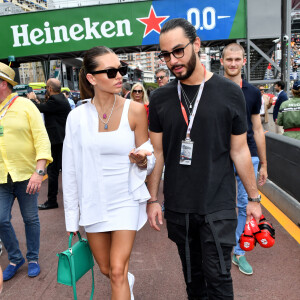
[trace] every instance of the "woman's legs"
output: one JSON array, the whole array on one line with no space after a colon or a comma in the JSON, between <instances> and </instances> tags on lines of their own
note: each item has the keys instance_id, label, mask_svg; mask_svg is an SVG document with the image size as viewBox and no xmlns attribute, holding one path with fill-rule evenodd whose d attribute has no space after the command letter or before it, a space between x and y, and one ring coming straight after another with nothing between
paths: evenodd
<instances>
[{"instance_id":1,"label":"woman's legs","mask_svg":"<svg viewBox=\"0 0 300 300\"><path fill-rule=\"evenodd\" d=\"M127 274L130 256L132 249L136 233L136 231L123 230L119 231L112 232L112 238L110 258L110 273L112 292L112 300L130 300L130 292Z\"/></svg>"},{"instance_id":2,"label":"woman's legs","mask_svg":"<svg viewBox=\"0 0 300 300\"><path fill-rule=\"evenodd\" d=\"M121 231L99 233L87 233L88 241L96 261L100 268L101 272L111 280L112 294L112 300L130 300L130 293L127 275L130 256L132 249L136 233L136 231L123 230Z\"/></svg>"},{"instance_id":3,"label":"woman's legs","mask_svg":"<svg viewBox=\"0 0 300 300\"><path fill-rule=\"evenodd\" d=\"M104 232L102 233L87 233L87 237L91 250L96 261L99 266L100 270L103 274L109 278L110 264L110 260L111 238L111 232Z\"/></svg>"}]
</instances>

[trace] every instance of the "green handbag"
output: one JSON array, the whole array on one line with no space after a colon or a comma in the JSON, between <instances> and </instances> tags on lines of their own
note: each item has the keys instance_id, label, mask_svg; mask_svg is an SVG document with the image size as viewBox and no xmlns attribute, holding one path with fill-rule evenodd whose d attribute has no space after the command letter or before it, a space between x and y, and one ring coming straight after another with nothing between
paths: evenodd
<instances>
[{"instance_id":1,"label":"green handbag","mask_svg":"<svg viewBox=\"0 0 300 300\"><path fill-rule=\"evenodd\" d=\"M73 233L70 234L69 241L69 248L62 252L57 254L58 258L57 278L57 282L65 285L72 286L73 288L74 299L77 300L76 286L76 282L85 274L91 269L92 271L92 289L91 293L90 300L93 299L94 289L94 274L93 270L94 262L93 256L88 243L87 239L82 239L79 231L78 234L79 241L72 246L72 241Z\"/></svg>"}]
</instances>

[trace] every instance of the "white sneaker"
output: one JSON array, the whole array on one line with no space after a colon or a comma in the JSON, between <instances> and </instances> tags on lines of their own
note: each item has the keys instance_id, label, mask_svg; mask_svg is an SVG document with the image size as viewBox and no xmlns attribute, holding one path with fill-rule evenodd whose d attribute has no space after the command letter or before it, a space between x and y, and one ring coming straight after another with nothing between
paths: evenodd
<instances>
[{"instance_id":1,"label":"white sneaker","mask_svg":"<svg viewBox=\"0 0 300 300\"><path fill-rule=\"evenodd\" d=\"M131 296L131 300L134 300L133 289L134 284L135 280L135 279L134 275L129 272L128 273L128 279L130 290Z\"/></svg>"}]
</instances>

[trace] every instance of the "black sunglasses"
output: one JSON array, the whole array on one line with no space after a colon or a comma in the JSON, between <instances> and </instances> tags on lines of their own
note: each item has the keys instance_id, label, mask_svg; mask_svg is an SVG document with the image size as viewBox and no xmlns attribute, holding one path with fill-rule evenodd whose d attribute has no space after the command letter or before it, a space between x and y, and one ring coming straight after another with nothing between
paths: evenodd
<instances>
[{"instance_id":1,"label":"black sunglasses","mask_svg":"<svg viewBox=\"0 0 300 300\"><path fill-rule=\"evenodd\" d=\"M119 72L121 76L123 76L127 74L127 66L122 66L117 69L113 68L109 69L96 71L90 72L90 74L96 74L107 73L107 77L110 79L115 78L118 72Z\"/></svg>"},{"instance_id":2,"label":"black sunglasses","mask_svg":"<svg viewBox=\"0 0 300 300\"><path fill-rule=\"evenodd\" d=\"M161 80L167 76L158 76L157 75L156 80L160 79Z\"/></svg>"},{"instance_id":3,"label":"black sunglasses","mask_svg":"<svg viewBox=\"0 0 300 300\"><path fill-rule=\"evenodd\" d=\"M142 93L144 91L142 90L134 90L131 92L136 93Z\"/></svg>"},{"instance_id":4,"label":"black sunglasses","mask_svg":"<svg viewBox=\"0 0 300 300\"><path fill-rule=\"evenodd\" d=\"M158 56L161 61L168 62L171 60L171 54L176 58L182 58L184 55L184 50L188 45L192 43L191 40L187 45L181 48L178 48L174 50L171 52L161 52Z\"/></svg>"}]
</instances>

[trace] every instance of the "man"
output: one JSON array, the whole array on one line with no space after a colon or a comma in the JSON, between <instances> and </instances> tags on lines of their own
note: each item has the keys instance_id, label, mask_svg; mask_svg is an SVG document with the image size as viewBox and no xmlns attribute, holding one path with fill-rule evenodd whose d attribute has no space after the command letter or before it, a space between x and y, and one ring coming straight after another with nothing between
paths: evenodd
<instances>
[{"instance_id":1,"label":"man","mask_svg":"<svg viewBox=\"0 0 300 300\"><path fill-rule=\"evenodd\" d=\"M200 61L200 40L193 25L186 20L180 18L170 20L164 24L159 38L161 52L159 56L177 79L154 91L150 103L150 135L156 158L156 165L148 180L148 188L152 197L148 202L147 209L150 226L159 231L156 218L162 225L162 211L157 199L158 188L164 163L165 161L164 195L165 201L165 214L169 238L176 243L181 260L187 288L188 299L233 299L232 281L230 272L232 248L235 244L236 215L235 208L235 183L233 165L233 161L251 199L247 208L247 222L253 216L257 221L261 215L259 200L252 163L246 138L247 125L245 101L241 89L229 80L205 70Z\"/></svg>"},{"instance_id":2,"label":"man","mask_svg":"<svg viewBox=\"0 0 300 300\"><path fill-rule=\"evenodd\" d=\"M8 254L8 258L10 262L3 272L3 277L4 281L11 279L25 262L24 258L19 248L19 244L11 222L11 212L15 197L18 200L21 213L25 226L25 232L27 248L28 276L34 277L40 274L40 267L38 263L40 240L40 225L38 213L37 199L45 171L46 165L52 161L50 149L50 142L40 113L30 100L22 97L18 97L18 93L12 93L13 86L18 83L14 81L15 73L8 65L0 63L0 238Z\"/></svg>"},{"instance_id":3,"label":"man","mask_svg":"<svg viewBox=\"0 0 300 300\"><path fill-rule=\"evenodd\" d=\"M165 85L169 82L169 74L168 70L163 68L160 68L155 71L155 75L157 82L160 88L161 87Z\"/></svg>"},{"instance_id":4,"label":"man","mask_svg":"<svg viewBox=\"0 0 300 300\"><path fill-rule=\"evenodd\" d=\"M69 91L63 91L63 94L68 101L71 109L72 111L75 107L75 103L70 97L69 99L70 93Z\"/></svg>"},{"instance_id":5,"label":"man","mask_svg":"<svg viewBox=\"0 0 300 300\"><path fill-rule=\"evenodd\" d=\"M124 97L126 99L130 99L130 96L131 86L128 82L124 82L122 86L122 97Z\"/></svg>"},{"instance_id":6,"label":"man","mask_svg":"<svg viewBox=\"0 0 300 300\"><path fill-rule=\"evenodd\" d=\"M291 99L283 102L280 107L277 120L277 124L284 127L284 133L283 135L300 140L300 81L298 81L293 84L292 93L294 97Z\"/></svg>"},{"instance_id":7,"label":"man","mask_svg":"<svg viewBox=\"0 0 300 300\"><path fill-rule=\"evenodd\" d=\"M265 137L261 122L260 114L261 102L261 94L257 88L242 80L241 71L246 62L246 58L244 56L244 50L242 46L233 42L225 47L222 54L221 63L224 68L224 76L234 82L237 86L241 87L246 101L248 130L247 131L247 142L251 155L252 162L255 174L257 176L259 162L261 165L259 183L261 185L265 184L267 177L267 169L266 152ZM244 274L249 275L253 274L253 270L251 266L245 258L245 252L240 248L239 241L240 237L243 232L245 226L247 215L248 195L238 173L237 172L236 177L238 188L237 202L238 212L238 223L236 231L236 243L232 260L233 263L238 266L240 271Z\"/></svg>"},{"instance_id":8,"label":"man","mask_svg":"<svg viewBox=\"0 0 300 300\"><path fill-rule=\"evenodd\" d=\"M277 118L280 106L284 101L288 100L287 94L284 92L285 84L283 81L278 81L280 82L275 83L275 91L278 93L277 98L273 111L273 118L275 125L275 132L282 135L283 131L282 127L277 124L276 123Z\"/></svg>"},{"instance_id":9,"label":"man","mask_svg":"<svg viewBox=\"0 0 300 300\"><path fill-rule=\"evenodd\" d=\"M37 99L35 103L40 112L44 114L45 124L51 144L51 150L53 161L48 167L47 171L48 175L48 200L44 203L38 206L40 210L44 210L56 208L58 207L57 199L58 189L58 183L59 173L61 169L62 161L62 150L65 131L66 119L71 109L69 104L65 97L61 92L61 85L59 80L52 78L47 81L46 89L46 93L49 97L46 103L40 103Z\"/></svg>"},{"instance_id":10,"label":"man","mask_svg":"<svg viewBox=\"0 0 300 300\"><path fill-rule=\"evenodd\" d=\"M259 88L259 89L261 93L261 107L260 112L261 122L264 130L267 131L269 130L268 121L269 123L269 118L268 109L271 108L272 104L273 101L271 97L268 96L265 92L264 86L260 85Z\"/></svg>"}]
</instances>

